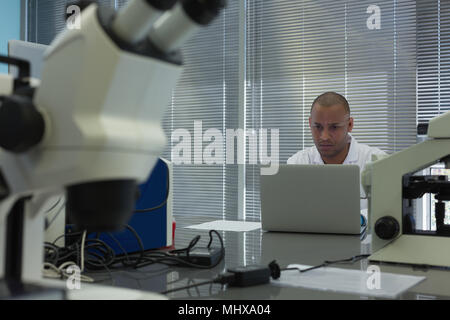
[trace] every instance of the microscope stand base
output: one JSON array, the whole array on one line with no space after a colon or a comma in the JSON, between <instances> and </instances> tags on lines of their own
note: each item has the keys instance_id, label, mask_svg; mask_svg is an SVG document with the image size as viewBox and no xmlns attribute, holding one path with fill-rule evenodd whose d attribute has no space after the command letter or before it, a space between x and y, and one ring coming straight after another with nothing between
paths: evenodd
<instances>
[{"instance_id":1,"label":"microscope stand base","mask_svg":"<svg viewBox=\"0 0 450 320\"><path fill-rule=\"evenodd\" d=\"M40 285L25 284L12 281L0 280L0 300L61 300L65 298L65 294L64 290L56 288L52 288Z\"/></svg>"},{"instance_id":2,"label":"microscope stand base","mask_svg":"<svg viewBox=\"0 0 450 320\"><path fill-rule=\"evenodd\" d=\"M67 289L65 281L43 279L40 283L32 284L26 284L8 281L2 279L0 282L0 300L169 300L166 296L156 293L131 289L92 284L82 284L80 289Z\"/></svg>"},{"instance_id":3,"label":"microscope stand base","mask_svg":"<svg viewBox=\"0 0 450 320\"><path fill-rule=\"evenodd\" d=\"M427 235L401 235L401 236L376 252L369 257L369 261L376 261L396 263L418 265L424 265L440 267L446 267L450 268L450 253L448 248L450 247L450 238L429 236Z\"/></svg>"}]
</instances>

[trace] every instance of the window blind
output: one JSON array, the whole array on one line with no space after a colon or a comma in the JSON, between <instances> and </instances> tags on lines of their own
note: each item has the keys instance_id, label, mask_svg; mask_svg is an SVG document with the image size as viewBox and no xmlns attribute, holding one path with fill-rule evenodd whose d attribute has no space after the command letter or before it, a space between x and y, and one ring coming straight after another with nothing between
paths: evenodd
<instances>
[{"instance_id":1,"label":"window blind","mask_svg":"<svg viewBox=\"0 0 450 320\"><path fill-rule=\"evenodd\" d=\"M418 123L426 123L431 119L436 116L450 110L450 2L441 0L417 0L417 58L418 64L417 77Z\"/></svg>"},{"instance_id":2,"label":"window blind","mask_svg":"<svg viewBox=\"0 0 450 320\"><path fill-rule=\"evenodd\" d=\"M280 163L285 163L288 158L296 152L313 145L308 120L312 101L323 92L335 91L344 95L348 99L355 122L353 134L358 141L380 148L390 153L398 151L416 142L416 49L415 45L416 27L416 11L415 1L377 1L380 20L380 29L367 26L375 12L367 10L374 2L357 0L337 1L332 0L302 1L266 1L248 0L246 24L246 126L253 128L279 128ZM259 166L247 165L246 170L246 220L260 220L259 180L260 172Z\"/></svg>"},{"instance_id":3,"label":"window blind","mask_svg":"<svg viewBox=\"0 0 450 320\"><path fill-rule=\"evenodd\" d=\"M179 142L171 140L171 134L180 129L187 130L191 136L191 164L174 165L174 214L183 214L209 216L231 219L236 219L238 201L237 197L238 165L221 163L214 165L205 164L205 149L212 141L200 141L200 148L195 148L194 139L202 138L195 133L205 134L208 129L217 130L223 137L221 150L224 158L226 154L226 129L238 129L239 63L239 50L238 46L239 30L239 1L229 1L227 7L213 23L200 31L182 48L185 67L184 71L173 93L172 102L169 107L164 120L164 127L169 140L164 156L172 160L171 152ZM197 123L197 132L194 132L194 123ZM203 164L196 164L199 160Z\"/></svg>"}]
</instances>

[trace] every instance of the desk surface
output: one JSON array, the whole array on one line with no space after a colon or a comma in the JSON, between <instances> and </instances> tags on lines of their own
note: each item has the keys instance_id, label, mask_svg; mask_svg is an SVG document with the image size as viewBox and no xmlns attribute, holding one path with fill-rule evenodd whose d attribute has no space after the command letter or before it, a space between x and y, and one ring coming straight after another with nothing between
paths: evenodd
<instances>
[{"instance_id":1,"label":"desk surface","mask_svg":"<svg viewBox=\"0 0 450 320\"><path fill-rule=\"evenodd\" d=\"M244 265L255 264L268 264L275 259L282 268L290 264L318 265L327 260L336 260L348 258L356 255L369 253L369 243L361 242L358 236L276 233L255 230L248 232L221 232L225 247L226 253L224 261L213 269L203 270L175 267L168 267L164 265L154 265L136 270L118 271L93 275L97 279L105 279L101 284L158 292L189 285L213 279L228 268ZM280 287L269 284L255 287L223 289L220 284L212 284L171 293L167 296L172 299L249 299L253 300L274 299L292 300L297 299L369 299L369 297L356 295L289 287ZM400 299L450 299L450 271L434 269L422 270L414 269L410 266L403 266L370 262L365 259L349 265L339 265L339 268L348 268L366 271L369 265L377 264L382 272L395 273L407 275L425 276L426 279L398 297ZM202 236L197 246L206 246L209 240L208 231L202 230L188 229L184 227L214 220L210 218L200 217L177 217L177 227L175 237L175 248L185 248L196 235Z\"/></svg>"}]
</instances>

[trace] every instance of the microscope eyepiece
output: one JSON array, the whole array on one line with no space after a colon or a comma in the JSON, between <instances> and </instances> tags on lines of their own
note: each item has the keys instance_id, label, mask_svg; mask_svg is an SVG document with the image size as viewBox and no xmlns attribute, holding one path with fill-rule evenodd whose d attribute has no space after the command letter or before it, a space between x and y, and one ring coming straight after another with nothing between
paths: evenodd
<instances>
[{"instance_id":1,"label":"microscope eyepiece","mask_svg":"<svg viewBox=\"0 0 450 320\"><path fill-rule=\"evenodd\" d=\"M226 5L226 0L183 0L182 3L183 8L188 16L194 21L199 24L204 25L208 24L215 18L219 15L221 9L223 9Z\"/></svg>"},{"instance_id":2,"label":"microscope eyepiece","mask_svg":"<svg viewBox=\"0 0 450 320\"><path fill-rule=\"evenodd\" d=\"M44 136L45 130L45 122L42 114L38 111L29 97L17 95L13 95L8 97L3 98L0 108L0 147L8 151L15 153L23 153L40 143Z\"/></svg>"},{"instance_id":3,"label":"microscope eyepiece","mask_svg":"<svg viewBox=\"0 0 450 320\"><path fill-rule=\"evenodd\" d=\"M167 53L172 52L177 50L198 31L199 28L208 24L218 16L221 9L225 7L226 0L182 0L171 10L165 13L154 23L153 27L149 33L149 41L161 51Z\"/></svg>"},{"instance_id":4,"label":"microscope eyepiece","mask_svg":"<svg viewBox=\"0 0 450 320\"><path fill-rule=\"evenodd\" d=\"M124 41L133 44L137 43L144 39L150 30L154 22L162 15L164 11L171 9L178 0L132 0L120 11L119 11L112 24L112 28L115 34Z\"/></svg>"}]
</instances>

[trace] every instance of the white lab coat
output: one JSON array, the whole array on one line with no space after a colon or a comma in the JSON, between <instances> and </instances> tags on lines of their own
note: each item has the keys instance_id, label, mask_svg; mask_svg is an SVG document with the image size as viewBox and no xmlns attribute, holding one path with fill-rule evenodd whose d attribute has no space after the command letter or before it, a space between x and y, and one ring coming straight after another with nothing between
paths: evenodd
<instances>
[{"instance_id":1,"label":"white lab coat","mask_svg":"<svg viewBox=\"0 0 450 320\"><path fill-rule=\"evenodd\" d=\"M367 145L359 143L357 141L350 133L349 135L351 139L349 151L347 156L343 163L343 165L348 164L358 165L360 169L360 173L362 173L366 164L372 160L372 155L376 154L382 155L386 155L386 153L380 149L375 147L371 147ZM317 146L312 146L296 153L287 160L287 164L315 164L319 165L324 163L316 147ZM361 199L361 210L367 209L367 199ZM360 190L361 198L365 198L366 196L361 184Z\"/></svg>"}]
</instances>

